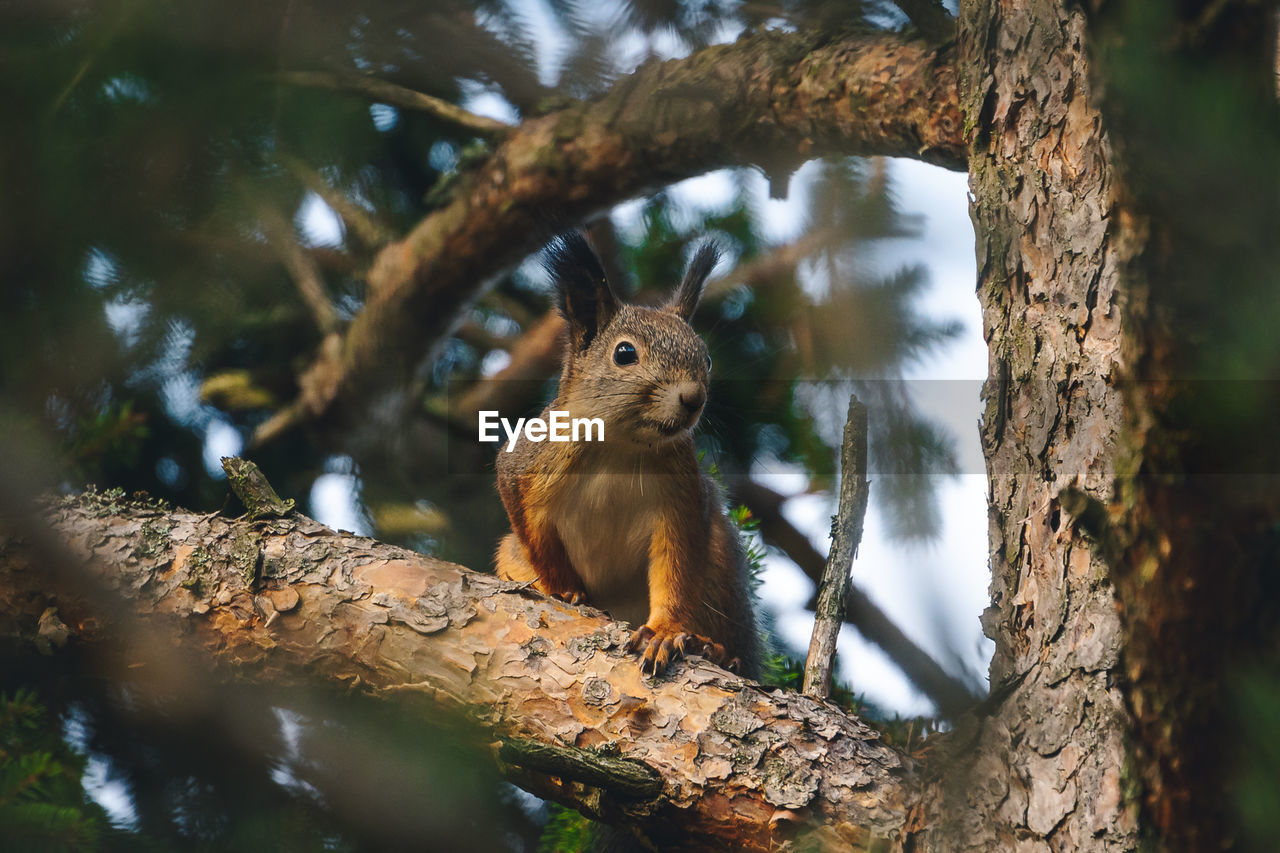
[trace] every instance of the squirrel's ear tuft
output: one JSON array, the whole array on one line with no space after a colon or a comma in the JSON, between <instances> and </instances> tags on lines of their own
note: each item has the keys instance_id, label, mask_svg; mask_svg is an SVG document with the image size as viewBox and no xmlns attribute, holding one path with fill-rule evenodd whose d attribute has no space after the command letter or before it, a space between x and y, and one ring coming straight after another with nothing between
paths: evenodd
<instances>
[{"instance_id":1,"label":"squirrel's ear tuft","mask_svg":"<svg viewBox=\"0 0 1280 853\"><path fill-rule=\"evenodd\" d=\"M698 248L688 266L681 282L666 306L673 310L687 321L691 321L707 279L720 258L720 251L714 240L707 240Z\"/></svg>"},{"instance_id":2,"label":"squirrel's ear tuft","mask_svg":"<svg viewBox=\"0 0 1280 853\"><path fill-rule=\"evenodd\" d=\"M556 285L559 309L569 324L571 346L578 352L583 352L619 310L620 305L608 281L600 259L581 230L572 230L558 236L546 247L543 263Z\"/></svg>"}]
</instances>

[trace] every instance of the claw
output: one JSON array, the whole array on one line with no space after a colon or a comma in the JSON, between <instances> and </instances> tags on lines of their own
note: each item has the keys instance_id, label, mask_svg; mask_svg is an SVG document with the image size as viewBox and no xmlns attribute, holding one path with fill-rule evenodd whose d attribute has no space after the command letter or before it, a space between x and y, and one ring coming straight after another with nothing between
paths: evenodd
<instances>
[{"instance_id":1,"label":"claw","mask_svg":"<svg viewBox=\"0 0 1280 853\"><path fill-rule=\"evenodd\" d=\"M628 647L630 652L639 652L641 656L641 672L656 675L661 674L673 661L691 654L699 654L716 663L723 663L726 657L725 647L704 636L661 626L656 629L647 624L634 631Z\"/></svg>"},{"instance_id":2,"label":"claw","mask_svg":"<svg viewBox=\"0 0 1280 853\"><path fill-rule=\"evenodd\" d=\"M635 631L628 646L628 651L633 652L639 651L641 647L646 645L650 638L654 637L654 631L647 625L645 625Z\"/></svg>"},{"instance_id":3,"label":"claw","mask_svg":"<svg viewBox=\"0 0 1280 853\"><path fill-rule=\"evenodd\" d=\"M534 587L539 591L558 600L564 601L573 605L585 604L587 600L586 592L581 589L551 589L540 579L534 583Z\"/></svg>"},{"instance_id":4,"label":"claw","mask_svg":"<svg viewBox=\"0 0 1280 853\"><path fill-rule=\"evenodd\" d=\"M706 638L698 638L702 643L702 655L716 664L723 665L727 658L727 651L724 646Z\"/></svg>"},{"instance_id":5,"label":"claw","mask_svg":"<svg viewBox=\"0 0 1280 853\"><path fill-rule=\"evenodd\" d=\"M671 638L667 637L662 640L658 645L657 651L654 657L654 670L655 674L660 671L665 670L668 665L679 652Z\"/></svg>"}]
</instances>

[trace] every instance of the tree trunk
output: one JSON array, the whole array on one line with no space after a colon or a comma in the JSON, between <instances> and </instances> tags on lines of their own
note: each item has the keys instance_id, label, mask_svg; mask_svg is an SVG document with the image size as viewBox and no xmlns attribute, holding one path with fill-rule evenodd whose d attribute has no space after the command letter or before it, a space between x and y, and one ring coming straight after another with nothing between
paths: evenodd
<instances>
[{"instance_id":1,"label":"tree trunk","mask_svg":"<svg viewBox=\"0 0 1280 853\"><path fill-rule=\"evenodd\" d=\"M1242 315L1261 305L1275 318L1274 273L1275 157L1258 138L1276 127L1266 68L1264 49L1269 29L1260 11L1226 11L1233 39L1184 48L1189 28L1175 18L1135 18L1136 4L1106 4L1092 17L1075 4L1033 0L1012 4L961 2L959 48L962 108L966 116L981 301L990 356L982 434L990 482L991 603L982 621L996 648L991 670L992 696L984 717L959 727L932 801L922 805L925 838L947 849L1128 850L1147 838L1165 849L1202 850L1231 843L1221 731L1227 729L1223 683L1233 655L1260 645L1259 567L1267 521L1276 517L1274 477L1260 484L1198 474L1227 472L1213 465L1263 447L1263 413L1243 414L1225 443L1212 435L1224 419L1217 383L1169 383L1230 362L1188 358L1202 340L1209 351L1231 352ZM1214 137L1219 149L1200 140L1207 113L1181 101L1211 69L1218 72ZM1232 280L1257 301L1219 300L1216 278L1264 245L1269 256ZM1215 186L1224 156L1251 162L1236 186ZM1165 55L1194 51L1194 75ZM1224 230L1213 218L1227 215L1229 238L1204 238ZM1250 364L1259 376L1269 364L1255 355ZM1232 206L1262 194L1268 201Z\"/></svg>"},{"instance_id":2,"label":"tree trunk","mask_svg":"<svg viewBox=\"0 0 1280 853\"><path fill-rule=\"evenodd\" d=\"M981 434L989 472L991 604L982 618L985 631L997 644L990 674L993 696L989 714L959 734L966 760L956 762L941 790L929 836L948 849L1117 850L1134 848L1139 827L1125 768L1130 752L1127 715L1115 677L1124 639L1108 569L1093 544L1070 524L1061 507L1060 491L1071 486L1106 502L1111 497L1115 475L1114 446L1123 418L1114 383L1122 364L1119 264L1124 241L1113 213L1113 166L1089 72L1088 34L1084 11L1047 0L1018 4L962 3L960 27L961 100L971 143L970 169L981 300L990 361Z\"/></svg>"}]
</instances>

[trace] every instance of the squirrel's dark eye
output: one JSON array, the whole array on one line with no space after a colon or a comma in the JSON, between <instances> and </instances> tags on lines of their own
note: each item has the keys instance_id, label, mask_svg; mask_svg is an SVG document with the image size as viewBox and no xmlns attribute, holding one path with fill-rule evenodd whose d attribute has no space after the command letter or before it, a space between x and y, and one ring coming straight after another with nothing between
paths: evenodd
<instances>
[{"instance_id":1,"label":"squirrel's dark eye","mask_svg":"<svg viewBox=\"0 0 1280 853\"><path fill-rule=\"evenodd\" d=\"M615 348L613 358L615 364L622 366L631 365L638 362L638 354L634 344L624 341L618 344Z\"/></svg>"}]
</instances>

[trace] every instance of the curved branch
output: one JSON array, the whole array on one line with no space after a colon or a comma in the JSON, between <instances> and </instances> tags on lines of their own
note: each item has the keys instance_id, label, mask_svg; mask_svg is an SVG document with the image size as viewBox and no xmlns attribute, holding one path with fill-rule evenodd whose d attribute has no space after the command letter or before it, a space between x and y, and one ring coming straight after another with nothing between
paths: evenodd
<instances>
[{"instance_id":1,"label":"curved branch","mask_svg":"<svg viewBox=\"0 0 1280 853\"><path fill-rule=\"evenodd\" d=\"M485 409L514 413L532 405L546 381L558 371L563 348L565 321L558 311L551 309L529 327L510 349L510 362L493 376L482 378L462 394L456 405L450 406L450 417L468 429L473 428L477 413Z\"/></svg>"},{"instance_id":2,"label":"curved branch","mask_svg":"<svg viewBox=\"0 0 1280 853\"><path fill-rule=\"evenodd\" d=\"M534 251L557 229L555 223L579 221L591 213L668 183L721 167L754 164L775 172L827 154L906 156L961 170L967 164L952 52L889 33L852 35L823 43L804 33L767 32L706 49L685 59L647 65L618 83L604 97L527 121L514 129L483 165L463 176L451 203L427 216L403 240L383 248L369 272L367 304L352 322L336 355L321 352L300 379L301 393L286 426L331 412L339 402L350 405L379 388L400 387L451 330L461 312L499 272Z\"/></svg>"},{"instance_id":3,"label":"curved branch","mask_svg":"<svg viewBox=\"0 0 1280 853\"><path fill-rule=\"evenodd\" d=\"M66 542L90 575L82 584L53 583L29 537L0 538L0 612L7 630L49 643L50 624L79 643L94 644L122 626L100 599L108 586L146 622L164 626L166 641L197 653L240 678L278 685L326 682L386 697L410 708L423 701L466 713L502 744L497 757L510 776L535 792L603 818L630 824L660 848L766 850L802 838L819 846L865 849L901 838L918 772L914 763L883 744L870 728L831 705L791 693L770 692L696 658L676 666L661 680L646 679L625 647L630 632L593 609L571 607L511 583L369 539L337 533L303 517L237 521L118 500L108 494L61 500L44 510L48 530Z\"/></svg>"}]
</instances>

